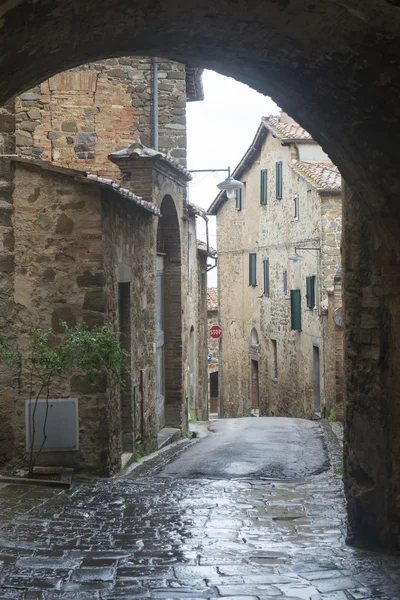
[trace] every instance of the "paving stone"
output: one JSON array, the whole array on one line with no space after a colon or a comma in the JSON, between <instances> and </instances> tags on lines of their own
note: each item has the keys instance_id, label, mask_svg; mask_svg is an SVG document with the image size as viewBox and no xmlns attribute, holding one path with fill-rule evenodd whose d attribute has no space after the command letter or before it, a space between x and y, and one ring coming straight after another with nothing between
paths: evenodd
<instances>
[{"instance_id":1,"label":"paving stone","mask_svg":"<svg viewBox=\"0 0 400 600\"><path fill-rule=\"evenodd\" d=\"M301 482L287 482L224 480L167 480L157 476L126 477L77 484L69 491L8 486L0 489L0 600L125 600L138 598L160 600L199 599L220 597L224 600L310 600L398 600L400 596L400 570L394 558L347 547L344 542L345 507L341 480L328 471Z\"/></svg>"}]
</instances>

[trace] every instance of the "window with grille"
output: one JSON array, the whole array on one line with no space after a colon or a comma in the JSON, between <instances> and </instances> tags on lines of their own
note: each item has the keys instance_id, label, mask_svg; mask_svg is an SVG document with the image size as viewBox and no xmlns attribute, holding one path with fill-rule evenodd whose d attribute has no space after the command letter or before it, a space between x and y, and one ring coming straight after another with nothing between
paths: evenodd
<instances>
[{"instance_id":1,"label":"window with grille","mask_svg":"<svg viewBox=\"0 0 400 600\"><path fill-rule=\"evenodd\" d=\"M306 299L307 307L313 310L316 306L316 276L314 275L315 276L306 277Z\"/></svg>"}]
</instances>

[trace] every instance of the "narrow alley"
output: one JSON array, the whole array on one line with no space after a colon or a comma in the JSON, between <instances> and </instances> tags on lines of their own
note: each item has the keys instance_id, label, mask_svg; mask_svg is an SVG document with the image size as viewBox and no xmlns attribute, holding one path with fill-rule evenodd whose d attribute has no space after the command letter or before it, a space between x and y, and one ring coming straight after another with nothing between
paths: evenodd
<instances>
[{"instance_id":1,"label":"narrow alley","mask_svg":"<svg viewBox=\"0 0 400 600\"><path fill-rule=\"evenodd\" d=\"M394 600L400 597L399 559L345 546L345 511L340 464L341 447L330 429L324 430L320 423L291 419L271 419L262 440L259 429L264 419L248 418L212 423L207 436L176 447L178 455L172 461L110 480L77 481L69 491L40 487L3 485L0 490L0 555L1 599L39 600L152 598L157 599L195 599L214 598L260 600L279 598L283 600ZM252 472L251 455L263 456L262 472ZM294 467L296 455L299 465L298 473ZM218 469L213 473L213 455ZM235 445L235 431L240 431ZM243 461L243 447L247 447Z\"/></svg>"}]
</instances>

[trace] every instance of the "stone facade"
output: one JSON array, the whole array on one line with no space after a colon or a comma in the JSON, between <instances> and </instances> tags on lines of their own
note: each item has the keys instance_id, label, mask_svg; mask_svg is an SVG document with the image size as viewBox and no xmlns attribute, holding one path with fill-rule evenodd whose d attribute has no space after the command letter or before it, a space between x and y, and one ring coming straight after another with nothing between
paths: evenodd
<instances>
[{"instance_id":1,"label":"stone facade","mask_svg":"<svg viewBox=\"0 0 400 600\"><path fill-rule=\"evenodd\" d=\"M43 159L67 167L85 170L107 177L119 177L119 171L108 159L107 155L136 141L140 141L147 146L153 146L154 120L153 110L154 96L154 62L152 58L132 57L122 57L88 64L56 75L41 84L19 96L0 120L4 135L14 132L14 120L16 152L23 156ZM159 149L182 164L186 165L186 102L188 94L199 74L179 63L159 59L157 63ZM201 89L197 96L193 93L189 99L201 99Z\"/></svg>"},{"instance_id":2,"label":"stone facade","mask_svg":"<svg viewBox=\"0 0 400 600\"><path fill-rule=\"evenodd\" d=\"M331 361L336 364L328 343L324 343L328 322L328 294L334 289L334 277L340 262L341 212L340 175L310 135L285 115L278 118L264 119L251 146L232 175L244 183L240 204L220 193L208 211L217 216L219 298L220 323L224 333L221 340L222 366L222 397L220 401L225 416L242 416L257 407L263 415L311 417L316 413L327 415L337 400L326 393L325 380L326 365ZM315 277L315 297L311 308L307 307L306 280ZM293 329L292 314L297 309L290 304L299 301L299 323ZM253 280L250 280L249 260L255 260ZM295 251L302 256L297 260L288 260Z\"/></svg>"},{"instance_id":3,"label":"stone facade","mask_svg":"<svg viewBox=\"0 0 400 600\"><path fill-rule=\"evenodd\" d=\"M45 329L51 326L58 333L61 319L72 325L82 320L90 325L109 321L130 340L123 345L130 355L129 378L125 394L120 397L102 381L92 386L76 372L67 380L57 382L51 392L54 398L79 398L79 451L44 452L40 458L42 463L72 466L77 469L109 475L119 470L123 453L134 456L135 450L145 453L157 448L157 433L165 424L186 431L189 393L185 374L189 368L189 330L194 326L205 355L205 290L201 295L202 303L197 303L199 287L205 284L205 259L197 253L194 217L189 215L186 203L186 183L191 176L160 153L149 151L150 155L111 156L113 163L123 168L123 177L140 172L142 163L148 176L150 203L106 180L44 162L21 158L1 159L3 192L8 185L8 222L3 219L2 288L1 302L4 307L2 329L14 346L24 353L29 329L33 326ZM1 391L2 431L1 460L7 462L17 450L23 453L25 444L25 422L24 403L26 396L25 374L12 372L1 365L0 375L3 386ZM179 245L164 245L165 275L164 291L165 345L165 390L161 418L158 403L158 369L156 347L156 321L159 317L156 293L156 259L162 230L169 231L173 223ZM201 405L206 383L206 359L196 354L198 386L196 381L194 402ZM194 279L191 292L188 274L189 230L194 232L192 243Z\"/></svg>"}]
</instances>

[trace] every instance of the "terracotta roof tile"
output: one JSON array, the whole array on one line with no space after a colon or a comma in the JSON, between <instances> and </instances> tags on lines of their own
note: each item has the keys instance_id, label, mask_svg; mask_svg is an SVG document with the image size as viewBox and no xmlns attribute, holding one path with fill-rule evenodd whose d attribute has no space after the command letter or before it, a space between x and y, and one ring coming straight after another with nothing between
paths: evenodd
<instances>
[{"instance_id":1,"label":"terracotta roof tile","mask_svg":"<svg viewBox=\"0 0 400 600\"><path fill-rule=\"evenodd\" d=\"M313 139L309 133L303 128L292 120L288 121L280 116L271 116L262 118L264 125L274 134L281 139L297 141L298 140L302 140L313 141Z\"/></svg>"},{"instance_id":2,"label":"terracotta roof tile","mask_svg":"<svg viewBox=\"0 0 400 600\"><path fill-rule=\"evenodd\" d=\"M208 288L207 293L207 310L210 311L217 311L218 309L218 292L217 288Z\"/></svg>"},{"instance_id":3,"label":"terracotta roof tile","mask_svg":"<svg viewBox=\"0 0 400 600\"><path fill-rule=\"evenodd\" d=\"M341 191L341 176L337 167L333 163L310 162L305 162L297 161L290 166L298 173L307 179L312 185L328 190Z\"/></svg>"}]
</instances>

